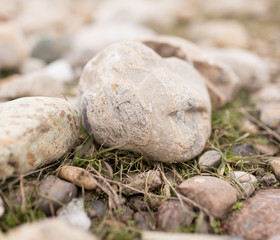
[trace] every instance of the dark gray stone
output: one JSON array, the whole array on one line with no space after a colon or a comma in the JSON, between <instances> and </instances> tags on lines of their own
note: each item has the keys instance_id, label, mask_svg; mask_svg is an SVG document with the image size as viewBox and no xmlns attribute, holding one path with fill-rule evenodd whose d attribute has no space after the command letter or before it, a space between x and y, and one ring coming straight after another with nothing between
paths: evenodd
<instances>
[{"instance_id":1,"label":"dark gray stone","mask_svg":"<svg viewBox=\"0 0 280 240\"><path fill-rule=\"evenodd\" d=\"M239 155L243 157L246 157L256 155L257 153L253 147L252 145L246 143L244 144L240 144L235 146L231 151L231 155Z\"/></svg>"},{"instance_id":2,"label":"dark gray stone","mask_svg":"<svg viewBox=\"0 0 280 240\"><path fill-rule=\"evenodd\" d=\"M94 200L90 202L90 209L88 211L90 215L90 217L94 217L103 218L107 210L107 207L104 201L98 200Z\"/></svg>"},{"instance_id":3,"label":"dark gray stone","mask_svg":"<svg viewBox=\"0 0 280 240\"><path fill-rule=\"evenodd\" d=\"M39 184L37 197L38 203L39 208L48 215L55 213L56 210L61 207L61 204L66 204L72 200L77 194L77 187L73 184L66 181L60 179L52 175L51 175L47 177ZM53 210L54 212L51 211Z\"/></svg>"},{"instance_id":4,"label":"dark gray stone","mask_svg":"<svg viewBox=\"0 0 280 240\"><path fill-rule=\"evenodd\" d=\"M136 211L146 211L148 210L147 205L146 201L145 203L144 200L144 196L133 196L128 198L128 203L131 208Z\"/></svg>"},{"instance_id":5,"label":"dark gray stone","mask_svg":"<svg viewBox=\"0 0 280 240\"><path fill-rule=\"evenodd\" d=\"M154 218L152 214L151 213L146 211L147 212L136 212L134 215L134 219L137 227L144 230L154 230L155 228L156 223Z\"/></svg>"},{"instance_id":6,"label":"dark gray stone","mask_svg":"<svg viewBox=\"0 0 280 240\"><path fill-rule=\"evenodd\" d=\"M212 172L219 167L222 162L222 157L220 153L214 150L209 150L211 151L206 151L204 154L199 157L199 162L198 160L199 167L202 172L206 172L210 171Z\"/></svg>"},{"instance_id":7,"label":"dark gray stone","mask_svg":"<svg viewBox=\"0 0 280 240\"><path fill-rule=\"evenodd\" d=\"M271 186L277 183L278 182L274 174L270 173L271 174L268 174L264 176L260 179L260 183L264 185Z\"/></svg>"},{"instance_id":8,"label":"dark gray stone","mask_svg":"<svg viewBox=\"0 0 280 240\"><path fill-rule=\"evenodd\" d=\"M39 38L33 47L31 54L31 56L37 58L41 59L47 63L49 63L60 58L64 57L69 50L70 48L70 44L68 39L64 38L57 38L45 37L45 36Z\"/></svg>"}]
</instances>

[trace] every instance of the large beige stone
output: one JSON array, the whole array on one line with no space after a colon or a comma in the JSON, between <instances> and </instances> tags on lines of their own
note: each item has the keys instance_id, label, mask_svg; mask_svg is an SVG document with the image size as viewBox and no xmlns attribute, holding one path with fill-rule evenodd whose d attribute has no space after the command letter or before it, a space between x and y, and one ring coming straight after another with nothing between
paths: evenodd
<instances>
[{"instance_id":1,"label":"large beige stone","mask_svg":"<svg viewBox=\"0 0 280 240\"><path fill-rule=\"evenodd\" d=\"M79 136L80 128L80 117L75 107L70 104L66 101L61 99L42 97L35 97L33 98L22 98L12 101L0 104L0 178L5 178L14 174L23 173L60 158L69 150L73 147Z\"/></svg>"},{"instance_id":2,"label":"large beige stone","mask_svg":"<svg viewBox=\"0 0 280 240\"><path fill-rule=\"evenodd\" d=\"M1 24L0 25L0 70L3 69L7 69L19 67L19 66L24 60L27 57L28 49L27 43L25 38L23 34L20 30L20 29L13 25L8 23L3 23Z\"/></svg>"},{"instance_id":3,"label":"large beige stone","mask_svg":"<svg viewBox=\"0 0 280 240\"><path fill-rule=\"evenodd\" d=\"M209 211L210 214L216 218L222 218L231 208L235 204L237 200L237 192L234 187L233 187L227 182L221 179L215 177L209 176L196 176L185 181L178 186L177 189L180 193L191 199Z\"/></svg>"},{"instance_id":4,"label":"large beige stone","mask_svg":"<svg viewBox=\"0 0 280 240\"><path fill-rule=\"evenodd\" d=\"M163 59L149 48L139 42L125 42L111 45L100 53L87 64L81 77L79 87L79 106L82 113L83 123L89 133L94 135L96 141L106 146L137 151L142 153L154 160L166 162L179 162L191 159L200 153L203 149L210 133L210 123L211 105L208 93L200 74L187 63L177 58Z\"/></svg>"},{"instance_id":5,"label":"large beige stone","mask_svg":"<svg viewBox=\"0 0 280 240\"><path fill-rule=\"evenodd\" d=\"M208 89L214 107L218 107L223 105L232 99L236 92L240 89L241 83L239 78L235 74L228 66L217 60L212 57L192 42L186 40L178 37L170 36L154 36L156 37L142 40L143 43L151 48L158 53L161 57L176 57L185 60L191 64L204 76L204 80Z\"/></svg>"},{"instance_id":6,"label":"large beige stone","mask_svg":"<svg viewBox=\"0 0 280 240\"><path fill-rule=\"evenodd\" d=\"M33 223L28 223L21 226L11 231L6 235L1 236L3 240L15 240L19 239L38 240L38 239L43 240L55 240L59 239L78 240L97 240L97 237L83 230L82 229L66 223L65 221L55 218L51 218L46 220L40 221Z\"/></svg>"}]
</instances>

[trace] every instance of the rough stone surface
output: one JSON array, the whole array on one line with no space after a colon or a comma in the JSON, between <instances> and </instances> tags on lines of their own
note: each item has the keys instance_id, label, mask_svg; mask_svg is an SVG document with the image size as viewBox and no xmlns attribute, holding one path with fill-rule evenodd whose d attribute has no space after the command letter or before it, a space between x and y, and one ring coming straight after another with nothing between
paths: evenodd
<instances>
[{"instance_id":1,"label":"rough stone surface","mask_svg":"<svg viewBox=\"0 0 280 240\"><path fill-rule=\"evenodd\" d=\"M84 201L82 198L76 199L78 198L73 198L67 205L66 207L59 211L58 216L58 218L62 219L66 222L74 226L81 228L85 230L89 230L91 225L91 221L84 209Z\"/></svg>"},{"instance_id":2,"label":"rough stone surface","mask_svg":"<svg viewBox=\"0 0 280 240\"><path fill-rule=\"evenodd\" d=\"M246 144L241 144L234 146L232 150L231 151L231 155L239 155L243 157L247 157L252 156L257 154L252 145L245 143Z\"/></svg>"},{"instance_id":3,"label":"rough stone surface","mask_svg":"<svg viewBox=\"0 0 280 240\"><path fill-rule=\"evenodd\" d=\"M157 224L159 228L166 231L183 230L184 227L188 227L192 222L196 216L194 212L191 207L186 204L181 204L179 200L170 200L166 202L159 208L157 215Z\"/></svg>"},{"instance_id":4,"label":"rough stone surface","mask_svg":"<svg viewBox=\"0 0 280 240\"><path fill-rule=\"evenodd\" d=\"M28 49L26 41L23 34L20 30L20 29L13 25L8 23L4 24L5 23L0 23L0 70L2 69L6 69L15 68L27 57Z\"/></svg>"},{"instance_id":5,"label":"rough stone surface","mask_svg":"<svg viewBox=\"0 0 280 240\"><path fill-rule=\"evenodd\" d=\"M131 208L136 211L146 211L148 210L147 206L148 206L147 202L145 202L145 200L144 196L134 195L136 196L132 196L128 198L128 203Z\"/></svg>"},{"instance_id":6,"label":"rough stone surface","mask_svg":"<svg viewBox=\"0 0 280 240\"><path fill-rule=\"evenodd\" d=\"M260 57L252 52L246 50L235 48L213 48L211 49L207 49L207 53L208 53L214 58L226 64L232 68L241 81L243 86L247 89L252 91L257 90L268 84L270 80L270 72L268 64Z\"/></svg>"},{"instance_id":7,"label":"rough stone surface","mask_svg":"<svg viewBox=\"0 0 280 240\"><path fill-rule=\"evenodd\" d=\"M216 218L220 218L224 216L231 208L235 204L237 200L237 193L235 189L227 182L218 178L209 176L198 176L189 179L180 184L176 189L182 194L196 202L203 207L208 210L210 214Z\"/></svg>"},{"instance_id":8,"label":"rough stone surface","mask_svg":"<svg viewBox=\"0 0 280 240\"><path fill-rule=\"evenodd\" d=\"M131 194L140 193L135 190L147 191L145 190L153 190L162 185L162 181L160 172L156 170L149 170L149 171L142 173L138 174L130 179L129 179L127 185L126 183L126 187L124 187L123 192L127 194Z\"/></svg>"},{"instance_id":9,"label":"rough stone surface","mask_svg":"<svg viewBox=\"0 0 280 240\"><path fill-rule=\"evenodd\" d=\"M23 173L60 158L73 147L79 136L80 130L80 117L76 108L66 101L61 99L42 97L35 97L31 98L22 98L12 101L0 104L0 166L1 178L6 178L13 174Z\"/></svg>"},{"instance_id":10,"label":"rough stone surface","mask_svg":"<svg viewBox=\"0 0 280 240\"><path fill-rule=\"evenodd\" d=\"M269 189L260 191L253 197L246 201L243 205L242 209L234 213L226 222L227 231L230 235L243 237L244 239L257 240L263 240L273 236L280 233L280 189Z\"/></svg>"},{"instance_id":11,"label":"rough stone surface","mask_svg":"<svg viewBox=\"0 0 280 240\"><path fill-rule=\"evenodd\" d=\"M271 186L277 183L278 182L274 174L270 173L271 174L268 174L264 176L260 179L260 183L265 185L267 186Z\"/></svg>"},{"instance_id":12,"label":"rough stone surface","mask_svg":"<svg viewBox=\"0 0 280 240\"><path fill-rule=\"evenodd\" d=\"M202 172L213 171L219 167L222 162L222 157L220 153L214 150L211 150L204 153L203 154L203 155L199 157L199 161L198 162L200 169Z\"/></svg>"},{"instance_id":13,"label":"rough stone surface","mask_svg":"<svg viewBox=\"0 0 280 240\"><path fill-rule=\"evenodd\" d=\"M208 46L231 47L247 48L249 41L249 37L247 32L243 25L242 25L236 21L230 20L211 20L213 21L200 22L202 23L197 22L192 24L189 28L189 34L191 39L200 44Z\"/></svg>"},{"instance_id":14,"label":"rough stone surface","mask_svg":"<svg viewBox=\"0 0 280 240\"><path fill-rule=\"evenodd\" d=\"M273 172L275 176L279 181L280 179L280 158L275 158L273 159L269 162L271 169Z\"/></svg>"},{"instance_id":15,"label":"rough stone surface","mask_svg":"<svg viewBox=\"0 0 280 240\"><path fill-rule=\"evenodd\" d=\"M188 62L192 65L204 76L204 80L209 92L214 107L218 107L223 105L227 102L231 100L239 89L241 85L240 80L230 68L230 67L215 59L193 43L181 38L172 36L157 36L152 38L142 40L143 43L151 48L158 53L161 57L176 57L184 60Z\"/></svg>"},{"instance_id":16,"label":"rough stone surface","mask_svg":"<svg viewBox=\"0 0 280 240\"><path fill-rule=\"evenodd\" d=\"M143 230L154 230L156 225L155 220L153 216L150 212L146 211L142 211L140 212L136 212L134 215L134 220L136 224L137 227Z\"/></svg>"},{"instance_id":17,"label":"rough stone surface","mask_svg":"<svg viewBox=\"0 0 280 240\"><path fill-rule=\"evenodd\" d=\"M210 133L210 113L211 105L208 93L200 76L192 67L183 61L175 58L163 59L150 49L138 42L125 42L112 45L102 51L87 64L81 77L79 87L79 103L84 125L89 134L93 134L97 142L105 146L137 151L155 160L165 162L179 162L191 159L200 153L203 149Z\"/></svg>"},{"instance_id":18,"label":"rough stone surface","mask_svg":"<svg viewBox=\"0 0 280 240\"><path fill-rule=\"evenodd\" d=\"M39 184L38 189L37 197L38 203L39 208L48 215L55 213L56 210L60 207L61 207L61 204L66 204L72 200L77 194L77 187L73 184L66 181L60 179L52 175L51 175L47 177Z\"/></svg>"},{"instance_id":19,"label":"rough stone surface","mask_svg":"<svg viewBox=\"0 0 280 240\"><path fill-rule=\"evenodd\" d=\"M82 168L71 166L63 166L59 172L59 177L73 183L74 184L78 186L87 190L93 190L97 188L96 180L95 179L94 175Z\"/></svg>"},{"instance_id":20,"label":"rough stone surface","mask_svg":"<svg viewBox=\"0 0 280 240\"><path fill-rule=\"evenodd\" d=\"M241 183L243 188L241 194L240 193L239 197L247 198L251 196L255 191L255 187L252 183L248 182L243 182L245 183Z\"/></svg>"},{"instance_id":21,"label":"rough stone surface","mask_svg":"<svg viewBox=\"0 0 280 240\"><path fill-rule=\"evenodd\" d=\"M28 223L21 226L11 231L6 235L5 234L3 240L16 240L21 239L36 240L40 239L41 240L55 240L59 239L76 240L98 240L94 235L74 226L70 225L66 223L62 220L55 218L50 218L50 219L34 222L36 223Z\"/></svg>"}]
</instances>

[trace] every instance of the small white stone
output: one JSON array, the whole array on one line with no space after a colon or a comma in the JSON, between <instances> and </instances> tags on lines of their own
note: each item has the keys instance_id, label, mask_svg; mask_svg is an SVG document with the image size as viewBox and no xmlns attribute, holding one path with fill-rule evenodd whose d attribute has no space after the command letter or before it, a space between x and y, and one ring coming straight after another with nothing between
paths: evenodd
<instances>
[{"instance_id":1,"label":"small white stone","mask_svg":"<svg viewBox=\"0 0 280 240\"><path fill-rule=\"evenodd\" d=\"M91 225L91 221L84 209L84 201L82 198L76 199L78 198L73 198L70 203L68 203L66 207L60 211L59 210L58 218L61 219L74 226L76 226L85 230L89 230Z\"/></svg>"}]
</instances>

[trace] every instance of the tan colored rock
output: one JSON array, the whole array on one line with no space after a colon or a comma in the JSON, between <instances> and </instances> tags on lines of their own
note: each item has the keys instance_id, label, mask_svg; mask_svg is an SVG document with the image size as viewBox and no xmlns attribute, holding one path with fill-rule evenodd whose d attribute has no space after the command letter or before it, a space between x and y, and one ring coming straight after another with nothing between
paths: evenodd
<instances>
[{"instance_id":1,"label":"tan colored rock","mask_svg":"<svg viewBox=\"0 0 280 240\"><path fill-rule=\"evenodd\" d=\"M278 153L279 152L279 148L276 146L272 144L267 144L255 143L254 146L257 150L259 152L262 154L269 155L273 156L274 155Z\"/></svg>"},{"instance_id":2,"label":"tan colored rock","mask_svg":"<svg viewBox=\"0 0 280 240\"><path fill-rule=\"evenodd\" d=\"M143 43L151 48L158 53L161 57L176 57L185 60L191 64L204 76L204 80L210 94L211 100L214 106L218 107L223 105L232 99L241 86L240 80L235 74L228 66L217 60L212 57L196 45L193 43L181 38L172 36L157 36L152 38L142 40Z\"/></svg>"},{"instance_id":3,"label":"tan colored rock","mask_svg":"<svg viewBox=\"0 0 280 240\"><path fill-rule=\"evenodd\" d=\"M27 43L25 38L23 34L20 30L20 29L13 25L8 23L0 23L0 70L2 69L6 69L17 68L24 60L27 57L28 49Z\"/></svg>"},{"instance_id":4,"label":"tan colored rock","mask_svg":"<svg viewBox=\"0 0 280 240\"><path fill-rule=\"evenodd\" d=\"M279 126L280 122L280 102L275 103L265 104L260 107L259 107L261 112L260 113L260 120L264 123L269 127L275 129Z\"/></svg>"},{"instance_id":5,"label":"tan colored rock","mask_svg":"<svg viewBox=\"0 0 280 240\"><path fill-rule=\"evenodd\" d=\"M228 65L232 69L242 82L243 87L251 91L257 90L267 85L270 81L270 75L271 75L268 63L260 57L252 52L243 49L233 48L209 48L205 50L209 53L209 55L215 59Z\"/></svg>"},{"instance_id":6,"label":"tan colored rock","mask_svg":"<svg viewBox=\"0 0 280 240\"><path fill-rule=\"evenodd\" d=\"M235 204L237 200L237 193L235 189L227 182L218 178L209 176L196 176L185 181L178 186L177 189L181 194L191 199L209 211L210 214L216 218L220 218L224 216L231 208Z\"/></svg>"},{"instance_id":7,"label":"tan colored rock","mask_svg":"<svg viewBox=\"0 0 280 240\"><path fill-rule=\"evenodd\" d=\"M124 186L123 192L127 194L131 194L140 193L134 190L134 189L142 191L151 190L153 190L160 186L163 182L162 181L160 172L156 170L149 170L149 171L142 173L138 174L132 178L128 180L128 183L125 188Z\"/></svg>"},{"instance_id":8,"label":"tan colored rock","mask_svg":"<svg viewBox=\"0 0 280 240\"><path fill-rule=\"evenodd\" d=\"M280 158L273 158L269 163L272 170L278 180L280 180Z\"/></svg>"},{"instance_id":9,"label":"tan colored rock","mask_svg":"<svg viewBox=\"0 0 280 240\"><path fill-rule=\"evenodd\" d=\"M65 153L71 149L79 137L80 129L80 117L78 112L75 107L70 104L66 101L61 99L42 97L34 97L32 98L22 98L12 101L0 104L0 170L2 179L10 176L14 174L24 173L62 157Z\"/></svg>"},{"instance_id":10,"label":"tan colored rock","mask_svg":"<svg viewBox=\"0 0 280 240\"><path fill-rule=\"evenodd\" d=\"M273 236L280 232L280 189L268 189L257 192L255 196L249 199L244 203L242 208L238 211L234 212L234 214L225 222L225 226L229 235L241 237L245 239L256 240L263 240Z\"/></svg>"},{"instance_id":11,"label":"tan colored rock","mask_svg":"<svg viewBox=\"0 0 280 240\"><path fill-rule=\"evenodd\" d=\"M59 177L73 183L78 186L85 189L89 190L93 190L97 188L96 181L94 175L82 168L71 166L63 166L59 172Z\"/></svg>"},{"instance_id":12,"label":"tan colored rock","mask_svg":"<svg viewBox=\"0 0 280 240\"><path fill-rule=\"evenodd\" d=\"M4 203L1 196L0 197L0 217L2 217L4 215L5 211Z\"/></svg>"},{"instance_id":13,"label":"tan colored rock","mask_svg":"<svg viewBox=\"0 0 280 240\"><path fill-rule=\"evenodd\" d=\"M36 240L40 239L41 240L55 240L59 239L78 240L97 240L97 237L81 229L66 223L62 220L55 218L50 218L45 220L32 223L27 223L23 225L12 230L5 235L4 236L3 240L16 240L21 239Z\"/></svg>"},{"instance_id":14,"label":"tan colored rock","mask_svg":"<svg viewBox=\"0 0 280 240\"><path fill-rule=\"evenodd\" d=\"M191 159L199 154L203 149L210 133L210 123L211 105L209 95L202 79L198 72L187 63L176 58L163 59L152 50L141 43L135 42L125 42L112 45L102 51L87 64L81 77L79 85L79 106L82 113L83 123L89 134L93 134L96 141L104 146L113 147L140 152L154 160L165 162L179 162Z\"/></svg>"},{"instance_id":15,"label":"tan colored rock","mask_svg":"<svg viewBox=\"0 0 280 240\"><path fill-rule=\"evenodd\" d=\"M249 36L244 26L238 22L233 20L211 20L213 21L199 22L193 23L189 28L189 34L191 39L200 44L206 46L230 47L234 47L245 48L249 45Z\"/></svg>"}]
</instances>

